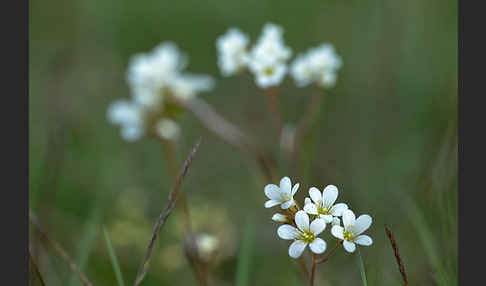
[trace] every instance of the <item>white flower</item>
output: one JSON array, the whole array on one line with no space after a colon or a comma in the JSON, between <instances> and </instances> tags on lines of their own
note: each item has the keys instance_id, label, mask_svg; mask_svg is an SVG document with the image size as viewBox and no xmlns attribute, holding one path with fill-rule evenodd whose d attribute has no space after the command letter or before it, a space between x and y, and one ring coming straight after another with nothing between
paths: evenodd
<instances>
[{"instance_id":1,"label":"white flower","mask_svg":"<svg viewBox=\"0 0 486 286\"><path fill-rule=\"evenodd\" d=\"M279 85L282 81L287 71L287 67L284 63L276 62L267 62L265 59L260 61L256 61L252 62L249 66L251 71L255 74L256 78L256 84L262 88L266 88Z\"/></svg>"},{"instance_id":2,"label":"white flower","mask_svg":"<svg viewBox=\"0 0 486 286\"><path fill-rule=\"evenodd\" d=\"M316 237L323 232L326 227L325 221L319 218L315 219L309 224L309 216L302 210L295 213L295 223L298 228L288 224L280 226L277 231L279 237L288 240L295 240L289 247L289 255L293 258L299 258L308 244L312 252L316 254L322 254L326 249L327 244L323 239Z\"/></svg>"},{"instance_id":3,"label":"white flower","mask_svg":"<svg viewBox=\"0 0 486 286\"><path fill-rule=\"evenodd\" d=\"M110 122L117 125L121 126L121 135L124 140L129 141L134 141L140 138L145 132L144 121L145 111L142 105L138 104L137 102L124 100L117 100L110 105L107 110L107 117Z\"/></svg>"},{"instance_id":4,"label":"white flower","mask_svg":"<svg viewBox=\"0 0 486 286\"><path fill-rule=\"evenodd\" d=\"M163 98L169 93L174 96L179 96L187 99L194 96L198 92L210 90L213 86L213 81L209 76L185 74L183 70L188 61L186 56L180 52L175 44L171 42L163 42L154 48L151 52L136 54L130 61L127 72L127 80L135 100L149 108L154 109L159 108L163 103Z\"/></svg>"},{"instance_id":5,"label":"white flower","mask_svg":"<svg viewBox=\"0 0 486 286\"><path fill-rule=\"evenodd\" d=\"M342 66L342 60L335 52L333 46L329 44L323 44L315 48L314 48L303 54L298 55L292 64L289 72L296 82L297 85L301 87L308 85L313 82L315 82L322 87L330 87L334 86L337 78L336 74L338 69Z\"/></svg>"},{"instance_id":6,"label":"white flower","mask_svg":"<svg viewBox=\"0 0 486 286\"><path fill-rule=\"evenodd\" d=\"M250 53L246 58L249 70L255 74L256 83L259 87L266 88L271 86L275 86L281 83L287 72L287 68L286 63L292 54L291 49L285 46L282 35L283 35L283 29L277 25L271 24L266 24L263 29L262 34Z\"/></svg>"},{"instance_id":7,"label":"white flower","mask_svg":"<svg viewBox=\"0 0 486 286\"><path fill-rule=\"evenodd\" d=\"M283 223L287 223L291 222L291 218L287 215L279 213L277 213L273 215L272 218L273 221Z\"/></svg>"},{"instance_id":8,"label":"white flower","mask_svg":"<svg viewBox=\"0 0 486 286\"><path fill-rule=\"evenodd\" d=\"M247 55L247 48L249 41L248 36L244 34L239 30L235 28L230 28L226 33L218 38L216 43L218 54L218 65L220 69L223 76L229 76L235 74L246 66L245 58Z\"/></svg>"},{"instance_id":9,"label":"white flower","mask_svg":"<svg viewBox=\"0 0 486 286\"><path fill-rule=\"evenodd\" d=\"M308 214L318 215L328 223L333 223L333 217L337 217L341 216L344 210L348 209L348 206L344 203L334 204L337 198L338 194L338 190L336 186L332 185L327 185L324 189L322 193L315 187L311 187L309 190L309 194L312 199L306 198L305 203L304 209Z\"/></svg>"},{"instance_id":10,"label":"white flower","mask_svg":"<svg viewBox=\"0 0 486 286\"><path fill-rule=\"evenodd\" d=\"M155 128L156 133L162 138L169 140L176 140L179 136L180 132L180 128L176 122L172 120L168 119L161 119L156 123Z\"/></svg>"},{"instance_id":11,"label":"white flower","mask_svg":"<svg viewBox=\"0 0 486 286\"><path fill-rule=\"evenodd\" d=\"M214 81L212 77L204 75L195 75L186 73L181 75L177 77L172 81L170 85L172 89L171 92L175 95L180 97L184 99L189 99L194 97L197 93L211 90L214 86Z\"/></svg>"},{"instance_id":12,"label":"white flower","mask_svg":"<svg viewBox=\"0 0 486 286\"><path fill-rule=\"evenodd\" d=\"M350 252L350 253L354 252L356 247L355 244L363 245L364 246L370 246L373 242L370 236L360 234L369 228L372 222L372 218L366 214L360 216L356 219L354 213L350 210L345 210L342 216L344 228L337 225L332 227L331 231L332 235L339 239L343 240L343 245L346 251Z\"/></svg>"},{"instance_id":13,"label":"white flower","mask_svg":"<svg viewBox=\"0 0 486 286\"><path fill-rule=\"evenodd\" d=\"M298 183L292 187L291 181L289 177L285 177L280 180L280 187L273 184L269 184L265 186L264 191L265 195L270 199L265 203L265 207L268 208L281 204L280 205L282 209L287 209L294 204L293 196L297 191L299 187Z\"/></svg>"}]
</instances>

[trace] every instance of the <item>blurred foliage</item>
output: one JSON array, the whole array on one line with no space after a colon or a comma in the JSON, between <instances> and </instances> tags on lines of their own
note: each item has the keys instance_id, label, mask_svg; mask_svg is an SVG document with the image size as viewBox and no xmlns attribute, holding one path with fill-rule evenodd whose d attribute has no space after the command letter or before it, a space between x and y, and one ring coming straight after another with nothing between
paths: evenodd
<instances>
[{"instance_id":1,"label":"blurred foliage","mask_svg":"<svg viewBox=\"0 0 486 286\"><path fill-rule=\"evenodd\" d=\"M302 185L296 199L303 201L309 187L336 184L340 191L340 200L346 201L357 214L368 213L375 219L369 231L375 244L361 249L369 285L401 285L400 274L383 227L386 222L395 234L411 285L457 285L457 1L422 0L401 1L396 0L234 1L209 0L157 1L93 1L30 0L29 81L30 207L36 212L51 233L66 249L95 285L117 285L102 229L106 225L126 283L131 284L143 257L155 221L164 206L173 181L167 174L166 157L157 141L146 138L132 144L121 141L118 128L107 123L105 112L111 100L130 96L125 80L126 63L133 54L150 50L159 42L171 40L190 56L189 72L212 74L218 80L214 92L200 95L225 117L258 139L276 155L278 143L263 94L248 76L222 78L217 70L215 40L231 26L238 27L255 39L264 23L271 21L285 27L284 39L296 54L322 42L331 42L344 61L336 87L323 93L324 105L303 150L300 172L292 173L281 159L279 177L287 175ZM183 184L194 217L218 218L212 226L233 231L233 248L239 248L248 214L255 216L251 256L249 277L239 279L251 285L297 285L300 271L287 254L288 242L277 238L275 225L271 220L272 211L264 208L263 179L253 159L212 135L192 115L186 114L180 121L183 132L178 151L180 159L187 154L196 138L202 136L202 145ZM159 236L150 272L142 285L197 285L183 251L177 210ZM355 257L341 251L322 267L318 267L316 285L359 285L361 279ZM56 256L39 242L32 230L30 240L39 268L47 285L79 285L78 280ZM288 77L280 91L281 108L286 122L297 122L305 111L314 89L298 89ZM214 285L234 285L239 253L233 249L224 262L213 266Z\"/></svg>"}]
</instances>

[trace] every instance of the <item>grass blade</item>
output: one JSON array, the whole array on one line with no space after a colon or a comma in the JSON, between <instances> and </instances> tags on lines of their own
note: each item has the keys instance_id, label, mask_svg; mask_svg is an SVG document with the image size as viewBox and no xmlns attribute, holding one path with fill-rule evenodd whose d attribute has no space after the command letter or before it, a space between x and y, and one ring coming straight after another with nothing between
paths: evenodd
<instances>
[{"instance_id":1,"label":"grass blade","mask_svg":"<svg viewBox=\"0 0 486 286\"><path fill-rule=\"evenodd\" d=\"M29 255L29 260L31 268L31 271L33 271L35 275L36 275L41 286L45 286L45 284L41 274L38 267L33 258L31 252L30 247L28 251ZM35 280L33 275L31 273L29 281L29 285L33 285Z\"/></svg>"},{"instance_id":2,"label":"grass blade","mask_svg":"<svg viewBox=\"0 0 486 286\"><path fill-rule=\"evenodd\" d=\"M360 269L361 278L363 286L367 286L367 280L366 276L365 267L363 262L362 257L360 253L359 248L357 248L358 260L359 265Z\"/></svg>"},{"instance_id":3,"label":"grass blade","mask_svg":"<svg viewBox=\"0 0 486 286\"><path fill-rule=\"evenodd\" d=\"M38 232L45 241L47 241L58 254L68 265L72 272L76 274L81 281L85 286L91 286L93 285L87 277L74 262L61 245L51 237L49 236L47 232L43 230L43 229L39 223L36 216L29 209L29 219L31 223L35 226Z\"/></svg>"},{"instance_id":4,"label":"grass blade","mask_svg":"<svg viewBox=\"0 0 486 286\"><path fill-rule=\"evenodd\" d=\"M177 202L183 180L194 157L199 147L202 138L199 138L196 143L191 152L188 156L182 168L174 186L172 190L169 194L168 202L166 208L160 215L158 220L154 226L152 236L150 240L144 260L140 266L134 285L137 286L141 283L148 271L152 255L154 245L159 233L161 229L165 224L169 216L175 207L176 202Z\"/></svg>"},{"instance_id":5,"label":"grass blade","mask_svg":"<svg viewBox=\"0 0 486 286\"><path fill-rule=\"evenodd\" d=\"M253 252L254 232L254 222L252 217L248 217L244 230L243 237L240 248L238 256L237 268L236 271L235 286L246 286L250 285L249 282L251 258Z\"/></svg>"},{"instance_id":6,"label":"grass blade","mask_svg":"<svg viewBox=\"0 0 486 286\"><path fill-rule=\"evenodd\" d=\"M105 227L103 227L104 235L107 246L108 252L109 252L110 260L114 270L117 282L119 286L124 286L123 278L115 252L112 246L111 240L109 236L109 234Z\"/></svg>"}]
</instances>

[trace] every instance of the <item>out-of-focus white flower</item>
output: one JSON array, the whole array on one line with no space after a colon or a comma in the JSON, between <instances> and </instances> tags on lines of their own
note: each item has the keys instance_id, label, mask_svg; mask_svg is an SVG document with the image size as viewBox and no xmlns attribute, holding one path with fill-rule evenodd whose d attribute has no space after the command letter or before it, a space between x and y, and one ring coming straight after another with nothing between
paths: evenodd
<instances>
[{"instance_id":1,"label":"out-of-focus white flower","mask_svg":"<svg viewBox=\"0 0 486 286\"><path fill-rule=\"evenodd\" d=\"M171 84L172 92L175 95L180 97L184 99L189 99L194 97L197 93L211 90L214 86L214 81L212 77L204 75L183 74L173 80Z\"/></svg>"},{"instance_id":2,"label":"out-of-focus white flower","mask_svg":"<svg viewBox=\"0 0 486 286\"><path fill-rule=\"evenodd\" d=\"M162 138L168 140L176 140L179 136L180 132L180 128L178 124L174 121L169 119L161 119L156 123L155 128L156 133Z\"/></svg>"},{"instance_id":3,"label":"out-of-focus white flower","mask_svg":"<svg viewBox=\"0 0 486 286\"><path fill-rule=\"evenodd\" d=\"M336 72L342 65L342 59L336 54L332 45L328 44L323 44L319 46L311 49L306 53L298 55L292 64L290 69L290 73L298 86L306 86L315 81L320 87L334 87L337 77Z\"/></svg>"},{"instance_id":4,"label":"out-of-focus white flower","mask_svg":"<svg viewBox=\"0 0 486 286\"><path fill-rule=\"evenodd\" d=\"M248 36L242 33L239 29L235 28L230 28L226 33L218 38L216 43L218 54L218 65L220 69L223 76L229 76L234 74L243 69L246 65L245 58L247 55L247 48L249 41Z\"/></svg>"},{"instance_id":5,"label":"out-of-focus white flower","mask_svg":"<svg viewBox=\"0 0 486 286\"><path fill-rule=\"evenodd\" d=\"M336 225L332 227L331 231L332 235L339 239L343 240L343 246L345 250L351 253L355 251L356 246L354 245L357 244L367 246L371 245L373 242L371 238L367 235L363 235L361 234L369 228L372 222L372 218L366 214L359 216L356 220L354 212L350 210L345 210L342 215L343 223L344 227Z\"/></svg>"},{"instance_id":6,"label":"out-of-focus white flower","mask_svg":"<svg viewBox=\"0 0 486 286\"><path fill-rule=\"evenodd\" d=\"M285 46L282 35L283 35L283 29L276 25L270 23L265 25L263 29L262 34L257 42L254 46L249 54L246 58L249 70L255 74L256 83L259 87L266 88L271 86L275 86L281 83L287 72L286 62L290 57L292 53L291 49Z\"/></svg>"},{"instance_id":7,"label":"out-of-focus white flower","mask_svg":"<svg viewBox=\"0 0 486 286\"><path fill-rule=\"evenodd\" d=\"M285 63L265 61L264 59L260 61L252 61L249 65L250 69L255 75L255 80L257 85L262 88L267 88L272 86L276 86L280 84L285 76L287 71L287 67Z\"/></svg>"},{"instance_id":8,"label":"out-of-focus white flower","mask_svg":"<svg viewBox=\"0 0 486 286\"><path fill-rule=\"evenodd\" d=\"M192 97L198 92L210 90L213 86L213 81L209 76L201 75L195 75L183 73L183 70L188 61L186 56L182 54L174 43L170 42L164 42L156 46L150 53L141 53L134 56L130 61L127 73L127 80L135 100L151 109L158 108L163 104L164 97L169 93L174 96L180 96L184 98L188 98Z\"/></svg>"},{"instance_id":9,"label":"out-of-focus white flower","mask_svg":"<svg viewBox=\"0 0 486 286\"><path fill-rule=\"evenodd\" d=\"M268 208L281 204L280 205L282 209L287 209L294 205L294 201L293 196L297 191L299 187L299 182L292 187L291 181L289 177L285 177L280 180L280 186L275 185L273 184L269 184L265 186L264 191L265 195L270 199L265 203L265 207Z\"/></svg>"},{"instance_id":10,"label":"out-of-focus white flower","mask_svg":"<svg viewBox=\"0 0 486 286\"><path fill-rule=\"evenodd\" d=\"M289 255L293 258L299 258L307 246L308 245L313 253L320 254L324 252L327 245L325 241L317 236L325 230L326 224L324 220L319 218L315 219L309 224L309 216L302 210L295 213L295 223L297 227L287 224L280 226L277 231L279 237L288 240L295 240L289 247Z\"/></svg>"},{"instance_id":11,"label":"out-of-focus white flower","mask_svg":"<svg viewBox=\"0 0 486 286\"><path fill-rule=\"evenodd\" d=\"M134 141L140 138L145 132L144 120L145 112L143 106L134 101L122 100L117 100L110 105L107 110L107 117L110 122L117 125L121 126L121 135L124 140L129 141Z\"/></svg>"},{"instance_id":12,"label":"out-of-focus white flower","mask_svg":"<svg viewBox=\"0 0 486 286\"><path fill-rule=\"evenodd\" d=\"M327 185L324 189L322 193L315 187L311 187L309 190L309 194L312 200L306 198L304 209L308 214L318 215L328 223L333 223L333 217L337 217L341 216L344 210L348 209L348 206L344 203L334 204L337 198L338 194L338 190L336 186L332 185Z\"/></svg>"},{"instance_id":13,"label":"out-of-focus white flower","mask_svg":"<svg viewBox=\"0 0 486 286\"><path fill-rule=\"evenodd\" d=\"M288 215L283 214L279 213L277 213L272 216L272 220L276 222L285 223L290 223L292 220L292 218Z\"/></svg>"},{"instance_id":14,"label":"out-of-focus white flower","mask_svg":"<svg viewBox=\"0 0 486 286\"><path fill-rule=\"evenodd\" d=\"M207 262L210 261L218 247L219 243L219 242L218 238L212 235L205 233L203 233L197 236L196 241L198 252L199 258Z\"/></svg>"}]
</instances>

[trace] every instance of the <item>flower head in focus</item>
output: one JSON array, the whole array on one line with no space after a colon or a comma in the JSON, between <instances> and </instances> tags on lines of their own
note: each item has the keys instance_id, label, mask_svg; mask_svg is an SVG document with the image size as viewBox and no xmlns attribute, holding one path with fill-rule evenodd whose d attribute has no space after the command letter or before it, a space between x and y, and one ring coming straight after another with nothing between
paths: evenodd
<instances>
[{"instance_id":1,"label":"flower head in focus","mask_svg":"<svg viewBox=\"0 0 486 286\"><path fill-rule=\"evenodd\" d=\"M333 46L329 44L323 44L319 46L311 49L306 53L298 55L292 64L290 69L290 73L297 85L301 87L306 86L314 82L319 86L324 87L334 87L337 77L337 71L342 65L342 60L335 52Z\"/></svg>"},{"instance_id":2,"label":"flower head in focus","mask_svg":"<svg viewBox=\"0 0 486 286\"><path fill-rule=\"evenodd\" d=\"M265 207L268 208L281 204L280 205L282 209L287 209L291 207L295 203L293 197L297 191L299 187L298 183L292 187L291 181L289 177L285 177L280 180L280 186L278 186L273 184L269 184L265 186L264 191L265 195L270 199L265 203Z\"/></svg>"},{"instance_id":3,"label":"flower head in focus","mask_svg":"<svg viewBox=\"0 0 486 286\"><path fill-rule=\"evenodd\" d=\"M327 245L325 241L317 236L325 230L326 224L324 220L319 218L315 219L309 224L309 216L303 211L298 211L295 215L295 223L297 227L287 224L280 226L277 231L279 237L288 240L295 240L289 247L289 255L293 258L299 258L307 246L308 244L311 251L316 254L322 254L326 249Z\"/></svg>"},{"instance_id":4,"label":"flower head in focus","mask_svg":"<svg viewBox=\"0 0 486 286\"><path fill-rule=\"evenodd\" d=\"M246 68L246 64L245 59L247 55L247 47L249 43L249 39L247 35L243 34L239 29L235 28L230 28L226 33L218 38L216 44L217 49L218 53L218 65L220 69L223 76L228 76L233 75L242 69Z\"/></svg>"},{"instance_id":5,"label":"flower head in focus","mask_svg":"<svg viewBox=\"0 0 486 286\"><path fill-rule=\"evenodd\" d=\"M333 217L337 217L341 216L344 210L348 209L348 206L344 203L334 204L337 198L338 194L338 190L336 186L332 185L327 185L324 189L322 193L315 187L311 187L309 190L309 194L312 199L306 198L305 203L304 210L308 213L313 215L317 215L328 223L333 223Z\"/></svg>"},{"instance_id":6,"label":"flower head in focus","mask_svg":"<svg viewBox=\"0 0 486 286\"><path fill-rule=\"evenodd\" d=\"M356 245L357 244L365 246L369 246L373 243L372 239L367 235L362 235L362 233L368 229L372 223L372 219L368 214L364 214L355 219L355 214L350 210L344 210L342 216L342 218L344 227L337 225L333 226L331 230L332 235L337 238L343 241L343 246L345 250L351 253L355 251Z\"/></svg>"}]
</instances>

